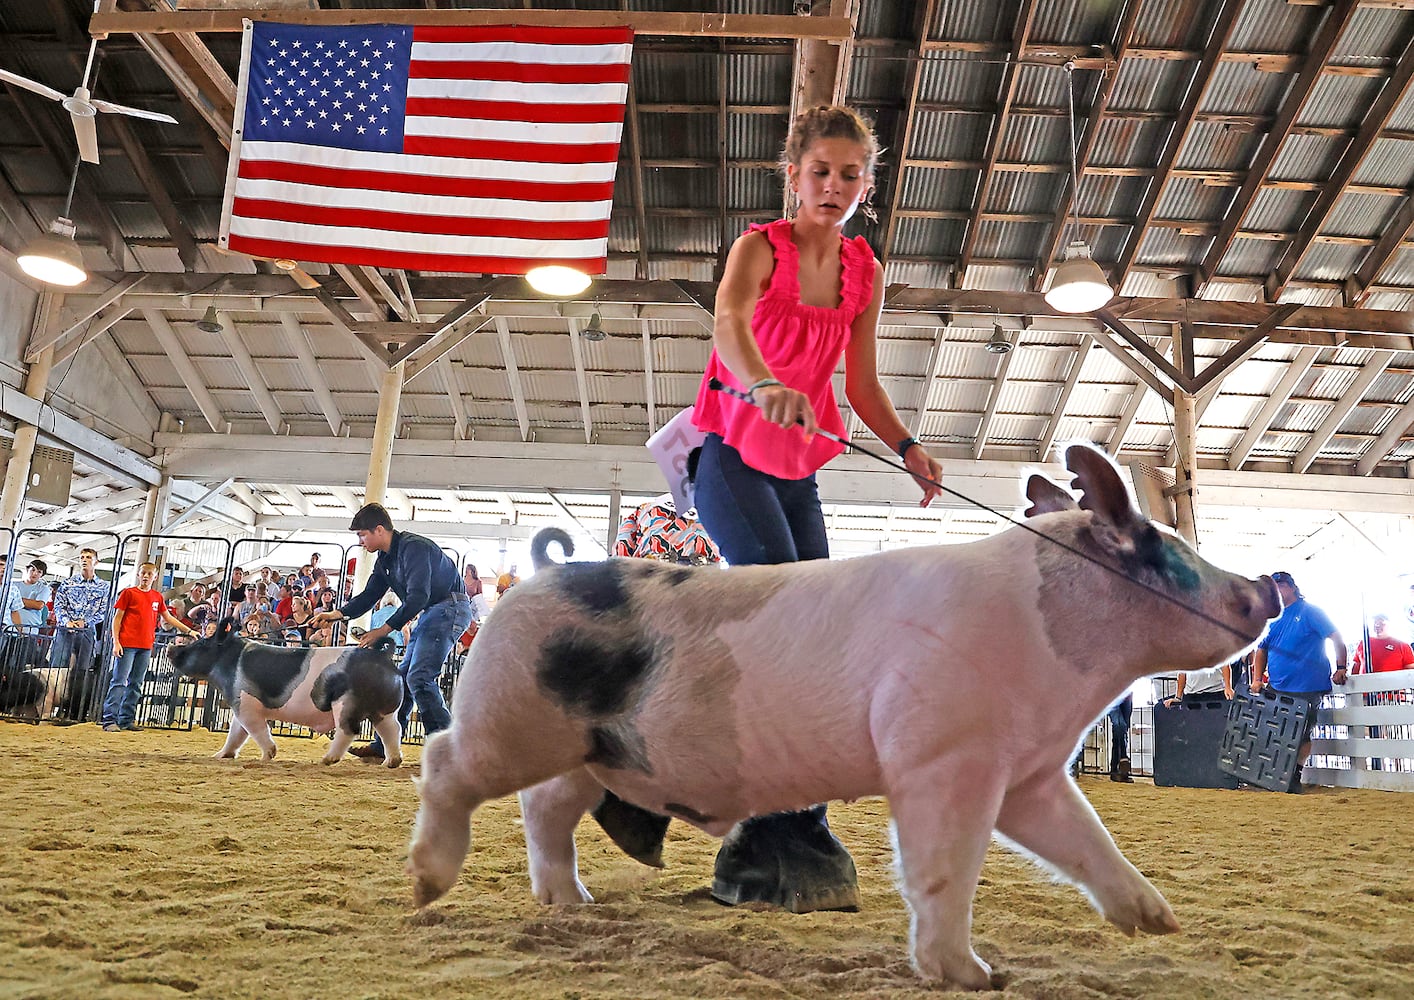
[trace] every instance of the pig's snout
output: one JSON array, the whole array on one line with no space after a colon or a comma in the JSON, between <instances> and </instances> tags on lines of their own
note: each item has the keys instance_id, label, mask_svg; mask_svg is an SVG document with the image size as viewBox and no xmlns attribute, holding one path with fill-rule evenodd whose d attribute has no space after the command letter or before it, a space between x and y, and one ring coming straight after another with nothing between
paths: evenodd
<instances>
[{"instance_id":1,"label":"pig's snout","mask_svg":"<svg viewBox=\"0 0 1414 1000\"><path fill-rule=\"evenodd\" d=\"M1273 619L1280 615L1282 608L1279 591L1275 582L1269 575L1264 575L1251 582L1260 590L1262 602L1259 609L1261 617L1267 620Z\"/></svg>"},{"instance_id":2,"label":"pig's snout","mask_svg":"<svg viewBox=\"0 0 1414 1000\"><path fill-rule=\"evenodd\" d=\"M1282 609L1279 594L1275 584L1270 576L1264 575L1254 580L1238 580L1233 583L1233 595L1235 608L1244 620L1253 622L1259 627L1279 615Z\"/></svg>"}]
</instances>

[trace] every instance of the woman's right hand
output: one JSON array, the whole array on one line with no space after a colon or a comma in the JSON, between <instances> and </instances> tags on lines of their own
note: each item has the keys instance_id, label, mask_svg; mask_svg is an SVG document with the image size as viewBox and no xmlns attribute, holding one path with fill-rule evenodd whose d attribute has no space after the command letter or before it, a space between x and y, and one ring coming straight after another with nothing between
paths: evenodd
<instances>
[{"instance_id":1,"label":"woman's right hand","mask_svg":"<svg viewBox=\"0 0 1414 1000\"><path fill-rule=\"evenodd\" d=\"M783 385L772 385L758 388L751 394L761 410L762 418L785 429L798 424L808 440L817 430L816 416L807 395Z\"/></svg>"}]
</instances>

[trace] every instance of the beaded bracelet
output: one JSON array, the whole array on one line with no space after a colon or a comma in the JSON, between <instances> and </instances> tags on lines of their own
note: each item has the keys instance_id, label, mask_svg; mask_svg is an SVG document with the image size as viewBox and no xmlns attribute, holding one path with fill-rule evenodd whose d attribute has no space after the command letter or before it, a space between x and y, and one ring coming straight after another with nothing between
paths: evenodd
<instances>
[{"instance_id":1,"label":"beaded bracelet","mask_svg":"<svg viewBox=\"0 0 1414 1000\"><path fill-rule=\"evenodd\" d=\"M784 384L775 378L770 377L759 380L747 388L748 395L752 394L759 389L772 386L781 386Z\"/></svg>"}]
</instances>

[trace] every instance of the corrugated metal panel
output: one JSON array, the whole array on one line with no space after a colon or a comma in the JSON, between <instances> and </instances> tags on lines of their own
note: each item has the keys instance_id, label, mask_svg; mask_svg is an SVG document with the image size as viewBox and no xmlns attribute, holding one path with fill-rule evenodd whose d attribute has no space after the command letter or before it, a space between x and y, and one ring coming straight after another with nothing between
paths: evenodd
<instances>
[{"instance_id":1,"label":"corrugated metal panel","mask_svg":"<svg viewBox=\"0 0 1414 1000\"><path fill-rule=\"evenodd\" d=\"M716 53L704 51L690 52L680 50L662 51L641 45L634 51L633 66L637 100L641 103L716 103L718 99Z\"/></svg>"},{"instance_id":2,"label":"corrugated metal panel","mask_svg":"<svg viewBox=\"0 0 1414 1000\"><path fill-rule=\"evenodd\" d=\"M715 277L715 259L691 260L669 259L654 259L650 257L650 278L657 280L673 280L710 281Z\"/></svg>"},{"instance_id":3,"label":"corrugated metal panel","mask_svg":"<svg viewBox=\"0 0 1414 1000\"><path fill-rule=\"evenodd\" d=\"M745 114L728 114L728 141L729 159L741 159L777 161L782 153L789 125L785 115Z\"/></svg>"},{"instance_id":4,"label":"corrugated metal panel","mask_svg":"<svg viewBox=\"0 0 1414 1000\"><path fill-rule=\"evenodd\" d=\"M734 167L728 169L728 205L730 209L750 212L759 211L771 211L779 213L782 203L783 181L778 172L763 169Z\"/></svg>"},{"instance_id":5,"label":"corrugated metal panel","mask_svg":"<svg viewBox=\"0 0 1414 1000\"><path fill-rule=\"evenodd\" d=\"M1015 5L996 3L941 3L929 27L929 37L967 41L986 41L1009 40L1012 24L1012 11L1007 9ZM872 0L876 4L883 4L896 8L908 7L893 0ZM899 27L905 34L909 31L904 12L899 12L900 19L906 22Z\"/></svg>"},{"instance_id":6,"label":"corrugated metal panel","mask_svg":"<svg viewBox=\"0 0 1414 1000\"><path fill-rule=\"evenodd\" d=\"M1176 230L1164 228L1152 228L1144 235L1135 259L1139 264L1187 266L1199 260L1209 242L1208 237L1186 236Z\"/></svg>"},{"instance_id":7,"label":"corrugated metal panel","mask_svg":"<svg viewBox=\"0 0 1414 1000\"><path fill-rule=\"evenodd\" d=\"M1380 138L1376 140L1354 177L1355 183L1407 187L1414 185L1414 140Z\"/></svg>"},{"instance_id":8,"label":"corrugated metal panel","mask_svg":"<svg viewBox=\"0 0 1414 1000\"><path fill-rule=\"evenodd\" d=\"M966 285L967 288L1003 291L1030 291L1030 268L1026 266L981 266L975 265L968 269Z\"/></svg>"},{"instance_id":9,"label":"corrugated metal panel","mask_svg":"<svg viewBox=\"0 0 1414 1000\"><path fill-rule=\"evenodd\" d=\"M642 113L641 135L643 144L642 154L643 158L688 158L718 160L718 128L716 116L711 114Z\"/></svg>"},{"instance_id":10,"label":"corrugated metal panel","mask_svg":"<svg viewBox=\"0 0 1414 1000\"><path fill-rule=\"evenodd\" d=\"M1402 197L1370 194L1346 193L1336 202L1330 218L1323 228L1322 232L1349 236L1380 237L1404 201Z\"/></svg>"},{"instance_id":11,"label":"corrugated metal panel","mask_svg":"<svg viewBox=\"0 0 1414 1000\"><path fill-rule=\"evenodd\" d=\"M954 52L931 52L925 54L922 63L919 96L923 102L944 102L982 108L995 108L1003 67L995 62L981 62L966 54Z\"/></svg>"},{"instance_id":12,"label":"corrugated metal panel","mask_svg":"<svg viewBox=\"0 0 1414 1000\"><path fill-rule=\"evenodd\" d=\"M650 216L647 221L648 229L646 240L649 252L678 253L717 253L720 242L720 222L714 218L686 218L676 217L666 218Z\"/></svg>"},{"instance_id":13,"label":"corrugated metal panel","mask_svg":"<svg viewBox=\"0 0 1414 1000\"><path fill-rule=\"evenodd\" d=\"M988 211L1047 214L1054 212L1059 200L1062 186L1068 183L1068 176L1061 174L1033 173L1010 171L999 171L994 174L987 206Z\"/></svg>"},{"instance_id":14,"label":"corrugated metal panel","mask_svg":"<svg viewBox=\"0 0 1414 1000\"><path fill-rule=\"evenodd\" d=\"M1312 280L1342 281L1356 270L1368 252L1368 248L1342 244L1316 242L1312 244L1302 259L1294 277ZM1315 292L1323 299L1329 297L1332 301L1319 304L1338 304L1339 291L1335 289L1305 289L1304 292ZM1307 299L1308 304L1314 305L1318 302Z\"/></svg>"},{"instance_id":15,"label":"corrugated metal panel","mask_svg":"<svg viewBox=\"0 0 1414 1000\"><path fill-rule=\"evenodd\" d=\"M1198 178L1179 177L1170 180L1156 206L1155 217L1167 219L1191 219L1214 220L1221 219L1232 202L1237 189L1209 184Z\"/></svg>"},{"instance_id":16,"label":"corrugated metal panel","mask_svg":"<svg viewBox=\"0 0 1414 1000\"><path fill-rule=\"evenodd\" d=\"M1123 60L1110 100L1110 108L1116 109L1176 111L1181 105L1187 88L1195 70L1196 62L1187 60L1134 59Z\"/></svg>"},{"instance_id":17,"label":"corrugated metal panel","mask_svg":"<svg viewBox=\"0 0 1414 1000\"><path fill-rule=\"evenodd\" d=\"M1365 7L1357 11L1338 42L1332 54L1331 62L1336 64L1368 66L1379 65L1384 58L1396 58L1408 36L1413 18L1407 13L1395 10Z\"/></svg>"},{"instance_id":18,"label":"corrugated metal panel","mask_svg":"<svg viewBox=\"0 0 1414 1000\"><path fill-rule=\"evenodd\" d=\"M1282 180L1327 181L1349 142L1344 138L1309 135L1291 135L1286 139L1273 163L1269 177Z\"/></svg>"},{"instance_id":19,"label":"corrugated metal panel","mask_svg":"<svg viewBox=\"0 0 1414 1000\"><path fill-rule=\"evenodd\" d=\"M901 218L895 233L894 246L891 251L895 255L941 257L954 256L959 246L965 225L962 221L918 218Z\"/></svg>"},{"instance_id":20,"label":"corrugated metal panel","mask_svg":"<svg viewBox=\"0 0 1414 1000\"><path fill-rule=\"evenodd\" d=\"M1049 107L1063 109L1067 108L1067 83L1065 71L1052 66L1040 66L1023 64L1018 69L1014 104L1024 107ZM1092 71L1077 70L1074 81L1076 110L1081 120L1077 127L1083 129L1083 120L1098 74ZM1036 34L1033 28L1033 37L1038 39L1046 36Z\"/></svg>"},{"instance_id":21,"label":"corrugated metal panel","mask_svg":"<svg viewBox=\"0 0 1414 1000\"><path fill-rule=\"evenodd\" d=\"M1263 301L1263 291L1260 284L1248 282L1228 282L1215 280L1209 284L1204 294L1205 299L1220 301L1253 302Z\"/></svg>"},{"instance_id":22,"label":"corrugated metal panel","mask_svg":"<svg viewBox=\"0 0 1414 1000\"><path fill-rule=\"evenodd\" d=\"M1414 90L1406 92L1403 98L1397 106L1388 123L1387 128L1407 131L1414 128Z\"/></svg>"},{"instance_id":23,"label":"corrugated metal panel","mask_svg":"<svg viewBox=\"0 0 1414 1000\"><path fill-rule=\"evenodd\" d=\"M1141 5L1135 33L1136 44L1162 48L1200 48L1206 39L1212 19L1211 5L1203 0L1149 0Z\"/></svg>"},{"instance_id":24,"label":"corrugated metal panel","mask_svg":"<svg viewBox=\"0 0 1414 1000\"><path fill-rule=\"evenodd\" d=\"M1000 159L1007 161L1025 161L1055 163L1069 163L1068 144L1068 122L1063 116L1012 115L1008 119L1000 147Z\"/></svg>"},{"instance_id":25,"label":"corrugated metal panel","mask_svg":"<svg viewBox=\"0 0 1414 1000\"><path fill-rule=\"evenodd\" d=\"M1091 160L1092 164L1107 166L1152 166L1157 161L1162 144L1169 129L1169 123L1159 121L1128 119L1107 119L1101 123L1100 131Z\"/></svg>"},{"instance_id":26,"label":"corrugated metal panel","mask_svg":"<svg viewBox=\"0 0 1414 1000\"><path fill-rule=\"evenodd\" d=\"M1304 51L1321 20L1322 9L1288 3L1283 0L1248 0L1238 18L1230 47L1235 50L1270 51Z\"/></svg>"},{"instance_id":27,"label":"corrugated metal panel","mask_svg":"<svg viewBox=\"0 0 1414 1000\"><path fill-rule=\"evenodd\" d=\"M891 106L897 102L905 87L907 62L887 52L875 50L868 47L856 47L851 63L848 92L851 103L867 106Z\"/></svg>"},{"instance_id":28,"label":"corrugated metal panel","mask_svg":"<svg viewBox=\"0 0 1414 1000\"><path fill-rule=\"evenodd\" d=\"M901 283L920 288L948 288L952 269L951 264L940 260L923 262L901 261L890 258L885 265L885 280L887 284ZM954 236L954 242L960 237Z\"/></svg>"},{"instance_id":29,"label":"corrugated metal panel","mask_svg":"<svg viewBox=\"0 0 1414 1000\"><path fill-rule=\"evenodd\" d=\"M1414 248L1406 244L1399 249L1378 275L1378 281L1382 283L1403 286L1414 285Z\"/></svg>"},{"instance_id":30,"label":"corrugated metal panel","mask_svg":"<svg viewBox=\"0 0 1414 1000\"><path fill-rule=\"evenodd\" d=\"M1316 196L1314 192L1297 191L1274 188L1263 188L1258 192L1242 222L1242 229L1262 232L1295 230L1300 225Z\"/></svg>"},{"instance_id":31,"label":"corrugated metal panel","mask_svg":"<svg viewBox=\"0 0 1414 1000\"><path fill-rule=\"evenodd\" d=\"M1150 178L1103 176L1090 175L1081 177L1080 196L1077 207L1082 216L1115 217L1127 220L1131 219L1149 183ZM1062 177L1055 177L1053 200L1058 202L1065 182ZM1127 232L1130 227L1126 225L1122 228Z\"/></svg>"},{"instance_id":32,"label":"corrugated metal panel","mask_svg":"<svg viewBox=\"0 0 1414 1000\"><path fill-rule=\"evenodd\" d=\"M974 243L974 256L984 259L1025 260L1034 257L1039 246L1050 230L1049 224L1039 223L1012 223L988 221L979 222L977 238Z\"/></svg>"},{"instance_id":33,"label":"corrugated metal panel","mask_svg":"<svg viewBox=\"0 0 1414 1000\"><path fill-rule=\"evenodd\" d=\"M953 113L925 110L918 111L909 156L921 159L981 159L984 150L992 119L991 115ZM898 154L896 150L886 154L897 163Z\"/></svg>"},{"instance_id":34,"label":"corrugated metal panel","mask_svg":"<svg viewBox=\"0 0 1414 1000\"><path fill-rule=\"evenodd\" d=\"M1244 170L1250 164L1262 140L1262 136L1254 132L1216 122L1199 121L1193 126L1175 164L1179 169Z\"/></svg>"},{"instance_id":35,"label":"corrugated metal panel","mask_svg":"<svg viewBox=\"0 0 1414 1000\"><path fill-rule=\"evenodd\" d=\"M906 209L929 210L937 211L969 209L976 184L977 172L969 170L947 170L927 168L911 168L904 174L904 187L899 207Z\"/></svg>"},{"instance_id":36,"label":"corrugated metal panel","mask_svg":"<svg viewBox=\"0 0 1414 1000\"><path fill-rule=\"evenodd\" d=\"M1200 110L1228 114L1246 115L1269 113L1276 109L1289 86L1291 77L1285 74L1261 72L1248 62L1220 62L1214 73ZM1245 46L1234 44L1232 48L1242 50ZM1265 42L1260 48L1272 52Z\"/></svg>"},{"instance_id":37,"label":"corrugated metal panel","mask_svg":"<svg viewBox=\"0 0 1414 1000\"><path fill-rule=\"evenodd\" d=\"M732 52L725 55L727 103L754 104L774 103L783 93L789 93L792 79L792 56L782 53Z\"/></svg>"},{"instance_id":38,"label":"corrugated metal panel","mask_svg":"<svg viewBox=\"0 0 1414 1000\"><path fill-rule=\"evenodd\" d=\"M1319 78L1311 94L1298 115L1297 125L1358 127L1366 111L1384 85L1384 78L1378 78L1337 74L1325 74Z\"/></svg>"}]
</instances>

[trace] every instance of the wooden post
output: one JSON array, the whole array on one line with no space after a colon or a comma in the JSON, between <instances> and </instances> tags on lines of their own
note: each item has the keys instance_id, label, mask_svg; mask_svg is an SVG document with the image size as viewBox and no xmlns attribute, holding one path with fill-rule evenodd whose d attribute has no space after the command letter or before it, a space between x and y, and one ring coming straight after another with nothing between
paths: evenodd
<instances>
[{"instance_id":1,"label":"wooden post","mask_svg":"<svg viewBox=\"0 0 1414 1000\"><path fill-rule=\"evenodd\" d=\"M405 362L401 362L384 372L380 390L379 405L372 442L364 496L365 503L383 503L386 495L399 415L400 400L405 378ZM353 593L361 592L370 576L375 556L361 549L357 557ZM364 615L356 622L366 629L368 616Z\"/></svg>"},{"instance_id":2,"label":"wooden post","mask_svg":"<svg viewBox=\"0 0 1414 1000\"><path fill-rule=\"evenodd\" d=\"M0 526L17 529L16 523L26 491L39 428L31 424L21 423L16 427L13 439L11 455L5 474L3 495L0 499ZM28 396L43 401L53 364L55 350L50 346L41 351L29 368L24 390Z\"/></svg>"},{"instance_id":3,"label":"wooden post","mask_svg":"<svg viewBox=\"0 0 1414 1000\"><path fill-rule=\"evenodd\" d=\"M1176 483L1174 496L1175 528L1179 535L1193 545L1197 545L1193 491L1193 476L1196 469L1196 436L1195 397L1175 387L1174 394L1174 427L1177 458L1175 468Z\"/></svg>"},{"instance_id":4,"label":"wooden post","mask_svg":"<svg viewBox=\"0 0 1414 1000\"><path fill-rule=\"evenodd\" d=\"M138 563L151 561L156 547L154 536L161 532L167 519L171 488L170 477L164 474L159 483L148 488L140 532L143 537L139 549L137 559Z\"/></svg>"}]
</instances>

